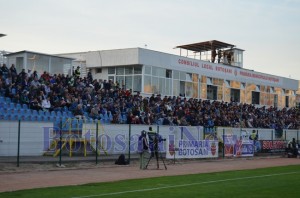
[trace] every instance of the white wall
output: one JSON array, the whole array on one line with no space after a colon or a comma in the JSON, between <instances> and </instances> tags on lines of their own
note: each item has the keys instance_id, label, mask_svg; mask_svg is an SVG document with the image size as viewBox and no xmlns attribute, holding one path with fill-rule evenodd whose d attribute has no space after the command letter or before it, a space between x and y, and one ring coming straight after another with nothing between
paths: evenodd
<instances>
[{"instance_id":1,"label":"white wall","mask_svg":"<svg viewBox=\"0 0 300 198\"><path fill-rule=\"evenodd\" d=\"M44 127L53 127L53 123L39 122L23 122L22 120L20 127L20 155L23 156L41 156L44 152L43 153L44 147ZM0 156L17 156L18 140L18 121L7 121L5 122L0 122L0 141L1 139L0 146Z\"/></svg>"}]
</instances>

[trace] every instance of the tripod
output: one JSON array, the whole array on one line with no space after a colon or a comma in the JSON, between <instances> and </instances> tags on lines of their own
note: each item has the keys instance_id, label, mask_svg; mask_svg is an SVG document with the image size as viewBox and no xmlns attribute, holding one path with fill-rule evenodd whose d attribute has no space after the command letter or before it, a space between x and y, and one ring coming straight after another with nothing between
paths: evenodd
<instances>
[{"instance_id":1,"label":"tripod","mask_svg":"<svg viewBox=\"0 0 300 198\"><path fill-rule=\"evenodd\" d=\"M154 139L153 143L152 141L153 146L151 150L151 154L149 159L145 167L147 169L148 166L151 160L154 156L156 157L157 165L157 169L159 169L159 158L161 159L164 165L166 171L167 169L167 167L164 160L161 152L160 151L160 147L159 149L158 142L159 142L157 137L155 135ZM149 135L149 140L153 139L152 138L151 136L151 139Z\"/></svg>"}]
</instances>

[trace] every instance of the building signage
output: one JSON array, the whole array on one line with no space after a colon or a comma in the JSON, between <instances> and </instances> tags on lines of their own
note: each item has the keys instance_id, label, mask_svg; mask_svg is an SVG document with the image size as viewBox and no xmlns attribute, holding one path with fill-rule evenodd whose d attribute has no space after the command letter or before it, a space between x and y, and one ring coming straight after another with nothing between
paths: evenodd
<instances>
[{"instance_id":1,"label":"building signage","mask_svg":"<svg viewBox=\"0 0 300 198\"><path fill-rule=\"evenodd\" d=\"M221 64L216 64L207 62L203 63L198 62L196 61L186 60L182 58L179 58L177 62L178 62L179 65L198 67L203 70L205 70L209 72L214 72L215 74L226 75L234 75L234 77L238 77L239 76L244 78L248 78L248 79L257 81L258 80L266 82L278 84L281 83L281 78L274 76L259 73L245 70L237 68L233 68L229 66L225 66Z\"/></svg>"}]
</instances>

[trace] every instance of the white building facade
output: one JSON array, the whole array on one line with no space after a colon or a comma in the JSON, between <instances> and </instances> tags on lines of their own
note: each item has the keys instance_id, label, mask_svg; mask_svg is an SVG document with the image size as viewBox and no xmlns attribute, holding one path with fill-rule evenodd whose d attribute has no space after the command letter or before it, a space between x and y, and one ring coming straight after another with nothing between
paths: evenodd
<instances>
[{"instance_id":1,"label":"white building facade","mask_svg":"<svg viewBox=\"0 0 300 198\"><path fill-rule=\"evenodd\" d=\"M59 56L65 56L76 59L72 66L80 66L90 71L95 79L105 79L117 82L122 86L133 91L138 91L145 96L153 94L159 94L169 96L182 96L188 98L195 98L224 101L228 102L233 101L264 106L273 106L281 108L296 106L296 93L299 88L299 81L291 79L258 72L234 66L189 58L141 48L130 48L128 49L122 49L61 54Z\"/></svg>"}]
</instances>

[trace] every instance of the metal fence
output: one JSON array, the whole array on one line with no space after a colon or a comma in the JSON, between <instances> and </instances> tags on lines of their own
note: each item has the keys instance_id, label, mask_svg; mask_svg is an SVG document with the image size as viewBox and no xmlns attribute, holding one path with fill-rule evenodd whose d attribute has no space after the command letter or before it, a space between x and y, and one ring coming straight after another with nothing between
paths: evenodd
<instances>
[{"instance_id":1,"label":"metal fence","mask_svg":"<svg viewBox=\"0 0 300 198\"><path fill-rule=\"evenodd\" d=\"M60 164L66 162L89 161L96 164L104 160L116 160L120 154L125 154L127 160L137 159L139 155L137 151L138 139L142 130L148 131L149 126L120 124L119 125L105 124L98 121L92 121L77 119L59 119L53 122L23 121L0 121L0 156L1 162L14 162L18 166L23 162L28 162L32 161L39 162L56 162ZM219 127L206 129L200 126L165 126L159 125L151 127L162 136L168 140L160 143L162 153L170 152L170 140L174 141L174 151L179 148L179 140L197 141L208 140L214 140L218 141L218 157L229 157L235 155L227 152L232 148L225 142L231 138L240 139L248 139L253 131L258 135L258 139L261 149L256 151L256 154L264 153L271 154L284 152L286 142L294 138L299 142L299 130L288 130L254 129L226 128Z\"/></svg>"}]
</instances>

